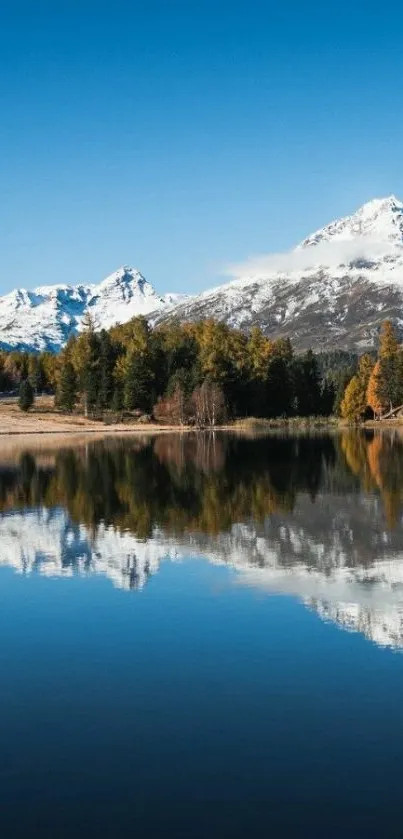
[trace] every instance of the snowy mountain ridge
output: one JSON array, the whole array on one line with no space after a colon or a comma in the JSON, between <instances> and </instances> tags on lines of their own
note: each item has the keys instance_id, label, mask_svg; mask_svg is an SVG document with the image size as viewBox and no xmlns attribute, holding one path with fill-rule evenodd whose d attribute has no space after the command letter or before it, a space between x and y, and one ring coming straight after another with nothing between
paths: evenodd
<instances>
[{"instance_id":1,"label":"snowy mountain ridge","mask_svg":"<svg viewBox=\"0 0 403 839\"><path fill-rule=\"evenodd\" d=\"M108 328L116 324L125 322L137 315L148 315L152 312L159 312L170 309L185 296L171 295L160 296L140 272L128 266L123 266L98 284L70 286L65 284L38 287L30 291L18 289L0 298L0 346L7 348L17 347L21 349L39 351L44 350L57 351L62 347L71 335L81 331L84 316L89 312L94 319L95 324L101 328Z\"/></svg>"},{"instance_id":2,"label":"snowy mountain ridge","mask_svg":"<svg viewBox=\"0 0 403 839\"><path fill-rule=\"evenodd\" d=\"M381 322L390 317L403 329L403 204L394 195L366 203L355 213L332 222L305 239L290 252L253 257L242 264L230 267L228 271L236 279L177 305L174 316L183 320L214 317L244 330L258 324L269 337L290 337L297 349L350 349L358 351L374 347Z\"/></svg>"},{"instance_id":3,"label":"snowy mountain ridge","mask_svg":"<svg viewBox=\"0 0 403 839\"><path fill-rule=\"evenodd\" d=\"M354 213L334 221L310 235L289 252L249 258L244 264L232 266L228 271L234 279L193 297L171 294L161 296L139 271L125 265L96 285L89 284L40 286L31 291L18 289L0 298L0 347L58 351L71 335L80 332L84 315L90 311L100 328L108 328L118 322L123 323L140 314L157 323L174 317L181 321L214 318L246 331L256 324L271 337L290 337L297 349L350 349L358 351L375 347L381 321L391 317L403 331L403 203L391 195L367 202Z\"/></svg>"},{"instance_id":4,"label":"snowy mountain ridge","mask_svg":"<svg viewBox=\"0 0 403 839\"><path fill-rule=\"evenodd\" d=\"M339 240L347 241L359 237L368 237L373 240L388 242L403 245L403 204L393 194L385 198L374 199L366 203L353 214L332 222L302 241L298 248L312 247L322 241Z\"/></svg>"}]
</instances>

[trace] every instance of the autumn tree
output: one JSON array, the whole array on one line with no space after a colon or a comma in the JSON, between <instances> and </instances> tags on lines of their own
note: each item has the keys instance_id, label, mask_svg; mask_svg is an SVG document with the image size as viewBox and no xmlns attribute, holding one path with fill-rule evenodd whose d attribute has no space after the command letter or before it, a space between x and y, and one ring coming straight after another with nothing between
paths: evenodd
<instances>
[{"instance_id":1,"label":"autumn tree","mask_svg":"<svg viewBox=\"0 0 403 839\"><path fill-rule=\"evenodd\" d=\"M40 357L45 383L45 387L49 387L52 391L56 391L60 362L60 356L50 352L46 351L41 353Z\"/></svg>"},{"instance_id":2,"label":"autumn tree","mask_svg":"<svg viewBox=\"0 0 403 839\"><path fill-rule=\"evenodd\" d=\"M225 419L226 411L225 400L223 392L217 383L207 380L205 380L200 387L196 388L192 396L192 402L196 425L201 428L208 426L214 427Z\"/></svg>"},{"instance_id":3,"label":"autumn tree","mask_svg":"<svg viewBox=\"0 0 403 839\"><path fill-rule=\"evenodd\" d=\"M87 314L83 321L83 332L75 339L69 342L68 347L69 356L77 375L79 391L81 395L84 408L85 415L91 414L97 406L100 384L99 371L100 367L99 358L99 338L95 328L95 322L91 315Z\"/></svg>"},{"instance_id":4,"label":"autumn tree","mask_svg":"<svg viewBox=\"0 0 403 839\"><path fill-rule=\"evenodd\" d=\"M383 410L391 409L400 404L403 400L403 386L401 353L396 332L391 321L385 321L381 326L378 358L379 362L379 369L377 375L377 392L380 402L384 406Z\"/></svg>"},{"instance_id":5,"label":"autumn tree","mask_svg":"<svg viewBox=\"0 0 403 839\"><path fill-rule=\"evenodd\" d=\"M382 414L387 409L388 405L384 395L384 384L382 377L380 361L378 360L375 365L368 381L367 394L366 398L368 406L372 409L375 417L379 418Z\"/></svg>"},{"instance_id":6,"label":"autumn tree","mask_svg":"<svg viewBox=\"0 0 403 839\"><path fill-rule=\"evenodd\" d=\"M159 422L183 425L188 420L189 416L188 400L181 384L178 382L172 391L164 397L160 397L154 408L153 414L156 421Z\"/></svg>"},{"instance_id":7,"label":"autumn tree","mask_svg":"<svg viewBox=\"0 0 403 839\"><path fill-rule=\"evenodd\" d=\"M358 422L364 417L367 406L367 390L364 386L358 375L354 375L351 379L346 388L340 407L341 416L346 419L352 422Z\"/></svg>"},{"instance_id":8,"label":"autumn tree","mask_svg":"<svg viewBox=\"0 0 403 839\"><path fill-rule=\"evenodd\" d=\"M353 422L358 422L364 418L368 407L368 386L374 366L373 358L369 354L365 354L360 358L357 374L352 377L345 390L344 396L340 406L341 417Z\"/></svg>"},{"instance_id":9,"label":"autumn tree","mask_svg":"<svg viewBox=\"0 0 403 839\"><path fill-rule=\"evenodd\" d=\"M399 344L397 334L392 322L389 320L385 320L382 324L380 330L378 358L394 356L399 348Z\"/></svg>"}]
</instances>

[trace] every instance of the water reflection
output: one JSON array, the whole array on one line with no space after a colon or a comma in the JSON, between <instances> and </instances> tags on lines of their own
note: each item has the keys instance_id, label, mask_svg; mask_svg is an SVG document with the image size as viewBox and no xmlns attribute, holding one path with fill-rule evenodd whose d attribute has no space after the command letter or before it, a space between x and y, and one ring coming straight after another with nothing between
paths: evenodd
<instances>
[{"instance_id":1,"label":"water reflection","mask_svg":"<svg viewBox=\"0 0 403 839\"><path fill-rule=\"evenodd\" d=\"M399 435L356 432L330 436L272 436L255 440L218 435L166 435L150 439L114 439L53 451L44 449L1 458L0 483L0 562L25 573L35 570L52 576L94 572L104 574L120 587L140 589L166 558L178 561L190 555L206 557L211 563L225 563L236 569L238 582L296 596L325 619L359 632L379 644L403 648L403 440Z\"/></svg>"}]
</instances>

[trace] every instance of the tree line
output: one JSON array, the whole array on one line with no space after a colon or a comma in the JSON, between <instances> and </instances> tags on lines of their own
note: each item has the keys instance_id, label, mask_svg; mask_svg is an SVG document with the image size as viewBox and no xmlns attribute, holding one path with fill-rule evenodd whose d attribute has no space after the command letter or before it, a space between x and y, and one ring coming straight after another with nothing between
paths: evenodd
<instances>
[{"instance_id":1,"label":"tree line","mask_svg":"<svg viewBox=\"0 0 403 839\"><path fill-rule=\"evenodd\" d=\"M109 330L97 330L91 318L87 316L82 333L71 338L60 354L42 353L36 355L16 352L0 353L0 390L20 389L20 407L28 410L36 393L43 391L55 392L56 407L63 412L82 411L86 416L103 417L129 412L164 423L181 424L190 422L200 427L217 425L228 419L251 416L264 417L280 417L330 415L341 398L341 384L344 390L345 376L340 365L326 365L323 356L317 356L310 350L301 355L295 354L290 339L269 339L255 326L248 334L213 320L187 324L171 323L151 328L146 319L140 316Z\"/></svg>"},{"instance_id":2,"label":"tree line","mask_svg":"<svg viewBox=\"0 0 403 839\"><path fill-rule=\"evenodd\" d=\"M391 321L387 320L381 325L378 355L364 354L360 357L357 370L347 383L340 407L341 416L352 422L358 422L370 418L379 419L392 412L403 404L403 346L400 345L397 332Z\"/></svg>"}]
</instances>

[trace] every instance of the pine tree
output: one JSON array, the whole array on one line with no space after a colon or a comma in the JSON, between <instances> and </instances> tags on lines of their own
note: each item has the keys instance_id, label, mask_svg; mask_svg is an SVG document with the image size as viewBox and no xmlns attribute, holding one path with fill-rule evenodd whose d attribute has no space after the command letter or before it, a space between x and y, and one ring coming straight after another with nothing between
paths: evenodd
<instances>
[{"instance_id":1,"label":"pine tree","mask_svg":"<svg viewBox=\"0 0 403 839\"><path fill-rule=\"evenodd\" d=\"M28 379L22 379L19 390L19 400L18 404L20 409L25 412L31 408L34 403L34 392L31 384Z\"/></svg>"},{"instance_id":2,"label":"pine tree","mask_svg":"<svg viewBox=\"0 0 403 839\"><path fill-rule=\"evenodd\" d=\"M153 380L152 373L147 363L147 359L136 353L132 353L129 358L126 375L124 383L124 405L127 410L132 410L136 409L145 412L150 411L153 403L153 392L152 388Z\"/></svg>"},{"instance_id":3,"label":"pine tree","mask_svg":"<svg viewBox=\"0 0 403 839\"><path fill-rule=\"evenodd\" d=\"M70 360L67 358L63 360L60 371L56 394L56 404L58 408L63 411L70 412L73 410L77 400L77 377L73 366Z\"/></svg>"},{"instance_id":4,"label":"pine tree","mask_svg":"<svg viewBox=\"0 0 403 839\"><path fill-rule=\"evenodd\" d=\"M43 390L45 382L45 378L41 359L38 355L30 354L28 361L28 378L33 388L35 395L41 390Z\"/></svg>"},{"instance_id":5,"label":"pine tree","mask_svg":"<svg viewBox=\"0 0 403 839\"><path fill-rule=\"evenodd\" d=\"M123 398L121 388L117 385L116 385L113 392L112 401L112 410L116 413L120 413L123 408Z\"/></svg>"},{"instance_id":6,"label":"pine tree","mask_svg":"<svg viewBox=\"0 0 403 839\"><path fill-rule=\"evenodd\" d=\"M330 416L334 411L335 402L336 398L336 389L335 384L331 380L325 379L323 382L321 392L321 409L320 413L326 417Z\"/></svg>"},{"instance_id":7,"label":"pine tree","mask_svg":"<svg viewBox=\"0 0 403 839\"><path fill-rule=\"evenodd\" d=\"M105 409L111 406L114 388L113 372L115 357L114 349L108 332L102 330L99 336L99 388L97 401L100 408Z\"/></svg>"},{"instance_id":8,"label":"pine tree","mask_svg":"<svg viewBox=\"0 0 403 839\"><path fill-rule=\"evenodd\" d=\"M301 416L312 416L321 413L321 378L317 360L311 349L306 354L298 359L294 367L294 373L296 396L296 407L297 413Z\"/></svg>"},{"instance_id":9,"label":"pine tree","mask_svg":"<svg viewBox=\"0 0 403 839\"><path fill-rule=\"evenodd\" d=\"M288 416L292 414L293 392L293 379L291 366L288 360L284 357L275 355L272 359L269 365L266 383L266 401L264 415L273 417Z\"/></svg>"}]
</instances>

